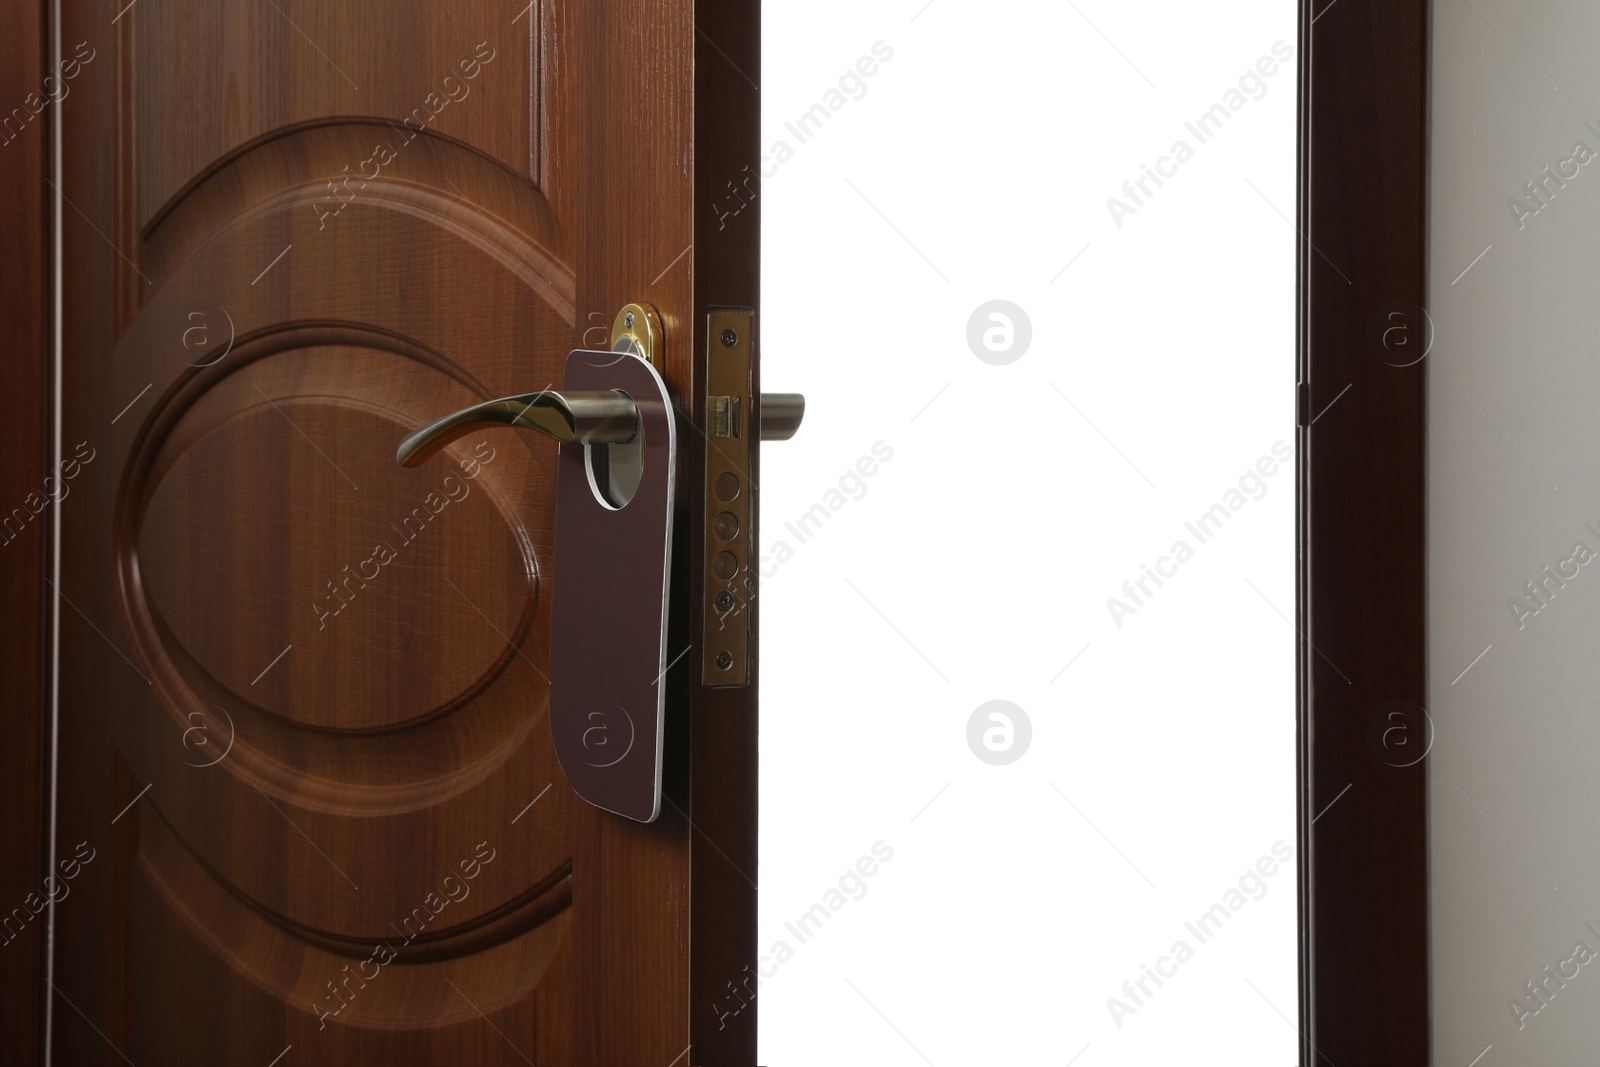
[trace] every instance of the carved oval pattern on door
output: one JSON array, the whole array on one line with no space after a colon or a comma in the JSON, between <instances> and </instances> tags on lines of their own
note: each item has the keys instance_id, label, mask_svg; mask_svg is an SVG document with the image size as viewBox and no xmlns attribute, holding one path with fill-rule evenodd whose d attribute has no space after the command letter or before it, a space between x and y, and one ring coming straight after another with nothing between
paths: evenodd
<instances>
[{"instance_id":1,"label":"carved oval pattern on door","mask_svg":"<svg viewBox=\"0 0 1600 1067\"><path fill-rule=\"evenodd\" d=\"M225 959L233 936L268 923L275 937L321 967L438 898L440 880L479 845L504 846L471 893L406 949L413 964L458 969L514 941L546 963L564 940L572 874L572 799L555 760L547 719L549 608L542 582L553 552L554 445L514 433L464 438L436 463L406 471L393 458L400 436L441 413L550 379L571 343L574 295L548 205L529 184L507 185L501 165L446 141L418 143L410 182L370 183L359 206L326 227L306 204L315 191L297 174L331 167L345 140L323 125L264 142L225 161L164 210L149 238L156 285L111 356L108 393L141 397L116 430L122 477L107 532L123 614L154 697L115 725L116 743L137 780L161 782L154 813L139 820L139 869L177 922ZM229 754L199 770L180 742L198 710L227 712ZM182 342L195 314L229 332L199 360ZM447 183L500 199L500 218L447 191ZM285 973L251 978L281 996L301 987Z\"/></svg>"},{"instance_id":2,"label":"carved oval pattern on door","mask_svg":"<svg viewBox=\"0 0 1600 1067\"><path fill-rule=\"evenodd\" d=\"M244 344L215 374L201 374L152 416L158 431L146 440L131 474L143 491L138 512L122 519L132 525L144 612L204 668L228 705L248 704L293 725L345 733L374 732L415 725L467 703L502 668L531 625L537 590L537 561L508 496L523 490L529 464L515 440L474 439L457 443L442 463L419 477L395 465L392 445L419 412L406 396L470 397L467 387L383 339L359 349L360 331L322 329L316 347L271 348L300 340L295 331ZM285 660L267 666L258 650L235 640L233 629L241 615L265 620L284 637ZM508 638L505 644L462 644L441 655L439 638L481 621ZM350 376L373 384L365 396L352 396L340 387ZM153 627L140 635L148 651L165 642ZM509 584L499 577L522 572L528 580Z\"/></svg>"}]
</instances>

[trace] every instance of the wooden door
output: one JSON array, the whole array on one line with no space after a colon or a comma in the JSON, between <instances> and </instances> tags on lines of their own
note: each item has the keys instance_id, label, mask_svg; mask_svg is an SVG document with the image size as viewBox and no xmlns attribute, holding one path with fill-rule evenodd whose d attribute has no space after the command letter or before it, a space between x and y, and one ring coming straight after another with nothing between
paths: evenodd
<instances>
[{"instance_id":1,"label":"wooden door","mask_svg":"<svg viewBox=\"0 0 1600 1067\"><path fill-rule=\"evenodd\" d=\"M630 300L654 303L666 325L665 375L684 417L673 649L697 641L699 465L704 307L755 304L756 212L713 212L711 191L755 154L756 5L666 0L624 4L547 0L78 0L60 6L61 213L60 616L54 1063L710 1064L754 1061L754 1010L726 1010L755 952L755 687L703 690L692 654L668 673L665 803L660 821L644 826L589 807L570 790L553 753L547 702L556 445L518 430L485 430L414 471L395 464L399 437L438 416L481 400L558 384L569 348L606 347L612 314Z\"/></svg>"}]
</instances>

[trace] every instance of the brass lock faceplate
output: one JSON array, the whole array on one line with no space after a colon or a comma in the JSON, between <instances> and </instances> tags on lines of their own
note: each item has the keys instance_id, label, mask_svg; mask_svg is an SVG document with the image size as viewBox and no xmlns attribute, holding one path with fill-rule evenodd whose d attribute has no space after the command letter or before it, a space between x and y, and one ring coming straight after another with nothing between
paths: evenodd
<instances>
[{"instance_id":1,"label":"brass lock faceplate","mask_svg":"<svg viewBox=\"0 0 1600 1067\"><path fill-rule=\"evenodd\" d=\"M707 314L705 366L706 398L706 439L703 580L702 683L709 686L740 686L749 682L748 645L757 583L755 567L756 548L752 534L755 488L749 478L761 434L751 432L753 368L753 310L748 308L712 308Z\"/></svg>"}]
</instances>

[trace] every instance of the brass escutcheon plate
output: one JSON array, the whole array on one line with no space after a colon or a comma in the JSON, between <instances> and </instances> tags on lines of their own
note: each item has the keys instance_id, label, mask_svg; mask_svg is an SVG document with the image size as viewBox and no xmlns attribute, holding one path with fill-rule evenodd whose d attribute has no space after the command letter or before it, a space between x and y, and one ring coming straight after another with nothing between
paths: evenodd
<instances>
[{"instance_id":1,"label":"brass escutcheon plate","mask_svg":"<svg viewBox=\"0 0 1600 1067\"><path fill-rule=\"evenodd\" d=\"M617 314L613 322L610 347L612 351L625 351L638 356L660 371L662 367L660 360L662 354L663 332L661 318L653 306L637 303L631 303L624 306Z\"/></svg>"}]
</instances>

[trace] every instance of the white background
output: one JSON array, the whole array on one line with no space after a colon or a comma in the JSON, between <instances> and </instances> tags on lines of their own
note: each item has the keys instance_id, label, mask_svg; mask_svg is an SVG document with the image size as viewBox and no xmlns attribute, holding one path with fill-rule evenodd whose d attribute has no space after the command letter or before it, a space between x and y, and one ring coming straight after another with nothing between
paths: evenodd
<instances>
[{"instance_id":1,"label":"white background","mask_svg":"<svg viewBox=\"0 0 1600 1067\"><path fill-rule=\"evenodd\" d=\"M805 392L810 406L800 437L763 453L761 933L763 952L784 940L794 958L768 962L759 995L762 1064L1284 1065L1295 1062L1295 878L1281 867L1206 945L1185 930L1280 840L1294 847L1293 469L1285 465L1203 546L1186 529L1280 441L1293 447L1296 55L1203 146L1186 129L1280 41L1296 48L1294 4L1251 0L1226 5L823 0L765 5L764 140L794 149L759 185L764 230L762 363L767 389ZM1009 766L982 763L967 746L968 717L994 698L1017 703L1031 720L1032 744ZM979 360L966 342L969 315L993 298L1015 302L1031 320L1032 344L1001 367ZM880 41L894 53L806 144L786 129ZM894 853L803 945L787 928L880 840ZM1118 228L1105 201L1182 138L1195 155ZM879 440L894 453L804 544L784 527L820 502ZM1195 555L1118 628L1106 602L1182 538ZM1106 1003L1182 938L1195 955L1118 1027Z\"/></svg>"}]
</instances>

